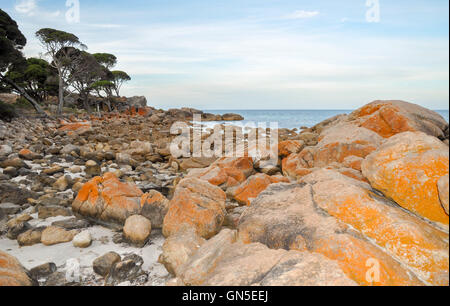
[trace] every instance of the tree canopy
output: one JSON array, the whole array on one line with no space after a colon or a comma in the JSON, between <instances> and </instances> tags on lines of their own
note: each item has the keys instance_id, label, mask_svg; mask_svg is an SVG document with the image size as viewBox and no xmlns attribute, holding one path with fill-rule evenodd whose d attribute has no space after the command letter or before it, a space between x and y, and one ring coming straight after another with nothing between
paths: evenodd
<instances>
[{"instance_id":1,"label":"tree canopy","mask_svg":"<svg viewBox=\"0 0 450 306\"><path fill-rule=\"evenodd\" d=\"M26 44L26 39L19 29L17 24L7 13L0 9L0 73L5 72L9 67L12 64L23 59L23 56L21 50Z\"/></svg>"}]
</instances>

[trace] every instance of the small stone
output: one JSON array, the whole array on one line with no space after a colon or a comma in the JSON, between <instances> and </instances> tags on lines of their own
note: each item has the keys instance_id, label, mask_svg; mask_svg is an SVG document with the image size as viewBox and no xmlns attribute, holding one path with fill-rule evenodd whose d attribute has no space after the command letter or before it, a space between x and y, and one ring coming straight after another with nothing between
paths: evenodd
<instances>
[{"instance_id":1,"label":"small stone","mask_svg":"<svg viewBox=\"0 0 450 306\"><path fill-rule=\"evenodd\" d=\"M30 246L41 243L42 230L43 232L44 228L37 228L35 229L31 229L21 234L17 237L17 241L20 246Z\"/></svg>"},{"instance_id":2,"label":"small stone","mask_svg":"<svg viewBox=\"0 0 450 306\"><path fill-rule=\"evenodd\" d=\"M11 203L1 203L0 206L0 211L1 211L6 215L10 215L18 213L21 209L21 206Z\"/></svg>"},{"instance_id":3,"label":"small stone","mask_svg":"<svg viewBox=\"0 0 450 306\"><path fill-rule=\"evenodd\" d=\"M76 235L73 239L73 241L72 241L74 246L80 248L86 248L90 246L92 242L92 240L90 232L86 230Z\"/></svg>"},{"instance_id":4,"label":"small stone","mask_svg":"<svg viewBox=\"0 0 450 306\"><path fill-rule=\"evenodd\" d=\"M40 265L30 270L30 274L34 279L38 279L49 276L50 275L55 272L56 272L57 268L56 264L54 263L46 263L41 265Z\"/></svg>"},{"instance_id":5,"label":"small stone","mask_svg":"<svg viewBox=\"0 0 450 306\"><path fill-rule=\"evenodd\" d=\"M150 220L142 216L138 215L135 215L130 217L126 220L125 225L123 229L125 239L129 241L133 244L139 247L143 247L146 244L151 233L151 229L152 229Z\"/></svg>"},{"instance_id":6,"label":"small stone","mask_svg":"<svg viewBox=\"0 0 450 306\"><path fill-rule=\"evenodd\" d=\"M49 246L62 243L70 242L77 233L76 231L67 231L64 229L52 226L49 226L42 232L41 241L44 245Z\"/></svg>"},{"instance_id":7,"label":"small stone","mask_svg":"<svg viewBox=\"0 0 450 306\"><path fill-rule=\"evenodd\" d=\"M88 176L96 177L94 176L100 176L102 171L100 165L99 165L95 162L96 161L90 160L86 162L85 167L85 171Z\"/></svg>"},{"instance_id":8,"label":"small stone","mask_svg":"<svg viewBox=\"0 0 450 306\"><path fill-rule=\"evenodd\" d=\"M134 254L125 257L122 261L115 264L108 275L106 280L106 284L111 285L121 283L127 281L132 281L139 277L143 275L144 273L141 268L143 264L143 259L139 256Z\"/></svg>"},{"instance_id":9,"label":"small stone","mask_svg":"<svg viewBox=\"0 0 450 306\"><path fill-rule=\"evenodd\" d=\"M109 273L114 265L119 262L121 261L121 256L118 254L114 252L110 252L94 260L93 264L93 268L94 272L101 276L106 277Z\"/></svg>"},{"instance_id":10,"label":"small stone","mask_svg":"<svg viewBox=\"0 0 450 306\"><path fill-rule=\"evenodd\" d=\"M3 174L8 175L11 177L16 177L18 173L17 169L14 167L8 167L4 169L3 170Z\"/></svg>"},{"instance_id":11,"label":"small stone","mask_svg":"<svg viewBox=\"0 0 450 306\"><path fill-rule=\"evenodd\" d=\"M72 212L70 209L59 206L40 206L38 209L38 215L40 219L46 219L51 217L62 216L72 216Z\"/></svg>"}]
</instances>

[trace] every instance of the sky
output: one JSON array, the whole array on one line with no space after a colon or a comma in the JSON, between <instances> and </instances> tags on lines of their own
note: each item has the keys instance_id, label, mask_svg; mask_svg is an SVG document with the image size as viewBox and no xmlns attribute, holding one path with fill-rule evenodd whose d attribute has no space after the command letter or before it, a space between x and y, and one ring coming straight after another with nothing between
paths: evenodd
<instances>
[{"instance_id":1,"label":"sky","mask_svg":"<svg viewBox=\"0 0 450 306\"><path fill-rule=\"evenodd\" d=\"M448 109L449 93L449 2L445 0L195 0L131 0L124 1L105 0L0 0L0 7L12 16L29 41L24 51L26 56L44 56L43 49L33 34L42 27L51 27L76 34L91 53L106 52L115 54L119 60L115 69L127 71L133 79L121 91L126 96L145 95L149 105L166 109L174 107L192 107L205 110L224 109L355 109L373 100L386 99L406 100L433 109Z\"/></svg>"}]
</instances>

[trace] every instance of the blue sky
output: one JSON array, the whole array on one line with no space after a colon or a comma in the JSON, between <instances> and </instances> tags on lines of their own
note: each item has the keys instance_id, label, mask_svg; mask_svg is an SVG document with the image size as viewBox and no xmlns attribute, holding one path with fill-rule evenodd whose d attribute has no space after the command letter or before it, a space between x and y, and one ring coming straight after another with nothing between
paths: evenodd
<instances>
[{"instance_id":1,"label":"blue sky","mask_svg":"<svg viewBox=\"0 0 450 306\"><path fill-rule=\"evenodd\" d=\"M26 56L37 56L44 51L34 37L34 33L42 27L52 27L74 33L88 46L90 52L108 52L116 54L119 60L117 68L129 72L133 80L122 89L124 95L146 95L150 105L162 108L181 107L194 107L202 109L353 109L375 99L402 99L434 109L448 109L449 91L449 21L447 0L379 0L379 22L367 22L366 14L376 0L368 7L365 0L176 0L80 1L80 19L78 23L68 23L66 17L66 0L1 0L1 7L15 19L29 40L25 52Z\"/></svg>"}]
</instances>

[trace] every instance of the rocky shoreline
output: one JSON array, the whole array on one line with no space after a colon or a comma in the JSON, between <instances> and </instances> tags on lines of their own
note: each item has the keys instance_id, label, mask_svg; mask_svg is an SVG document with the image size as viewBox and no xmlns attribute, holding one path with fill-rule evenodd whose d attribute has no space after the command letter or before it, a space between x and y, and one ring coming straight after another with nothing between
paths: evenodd
<instances>
[{"instance_id":1,"label":"rocky shoreline","mask_svg":"<svg viewBox=\"0 0 450 306\"><path fill-rule=\"evenodd\" d=\"M375 101L348 115L337 116L301 132L285 129L278 130L278 163L269 168L261 166L265 156L175 158L168 147L176 136L169 129L175 122L184 121L190 126L194 115L200 115L203 121L233 121L244 119L235 114L214 115L187 108L165 111L137 105L125 112L105 114L101 117L82 115L59 118L16 118L9 122L0 122L0 285L86 286L223 285L303 286L314 285L449 285L448 235L449 125L440 115L416 105L400 101ZM206 130L201 140L206 140L214 131Z\"/></svg>"}]
</instances>

